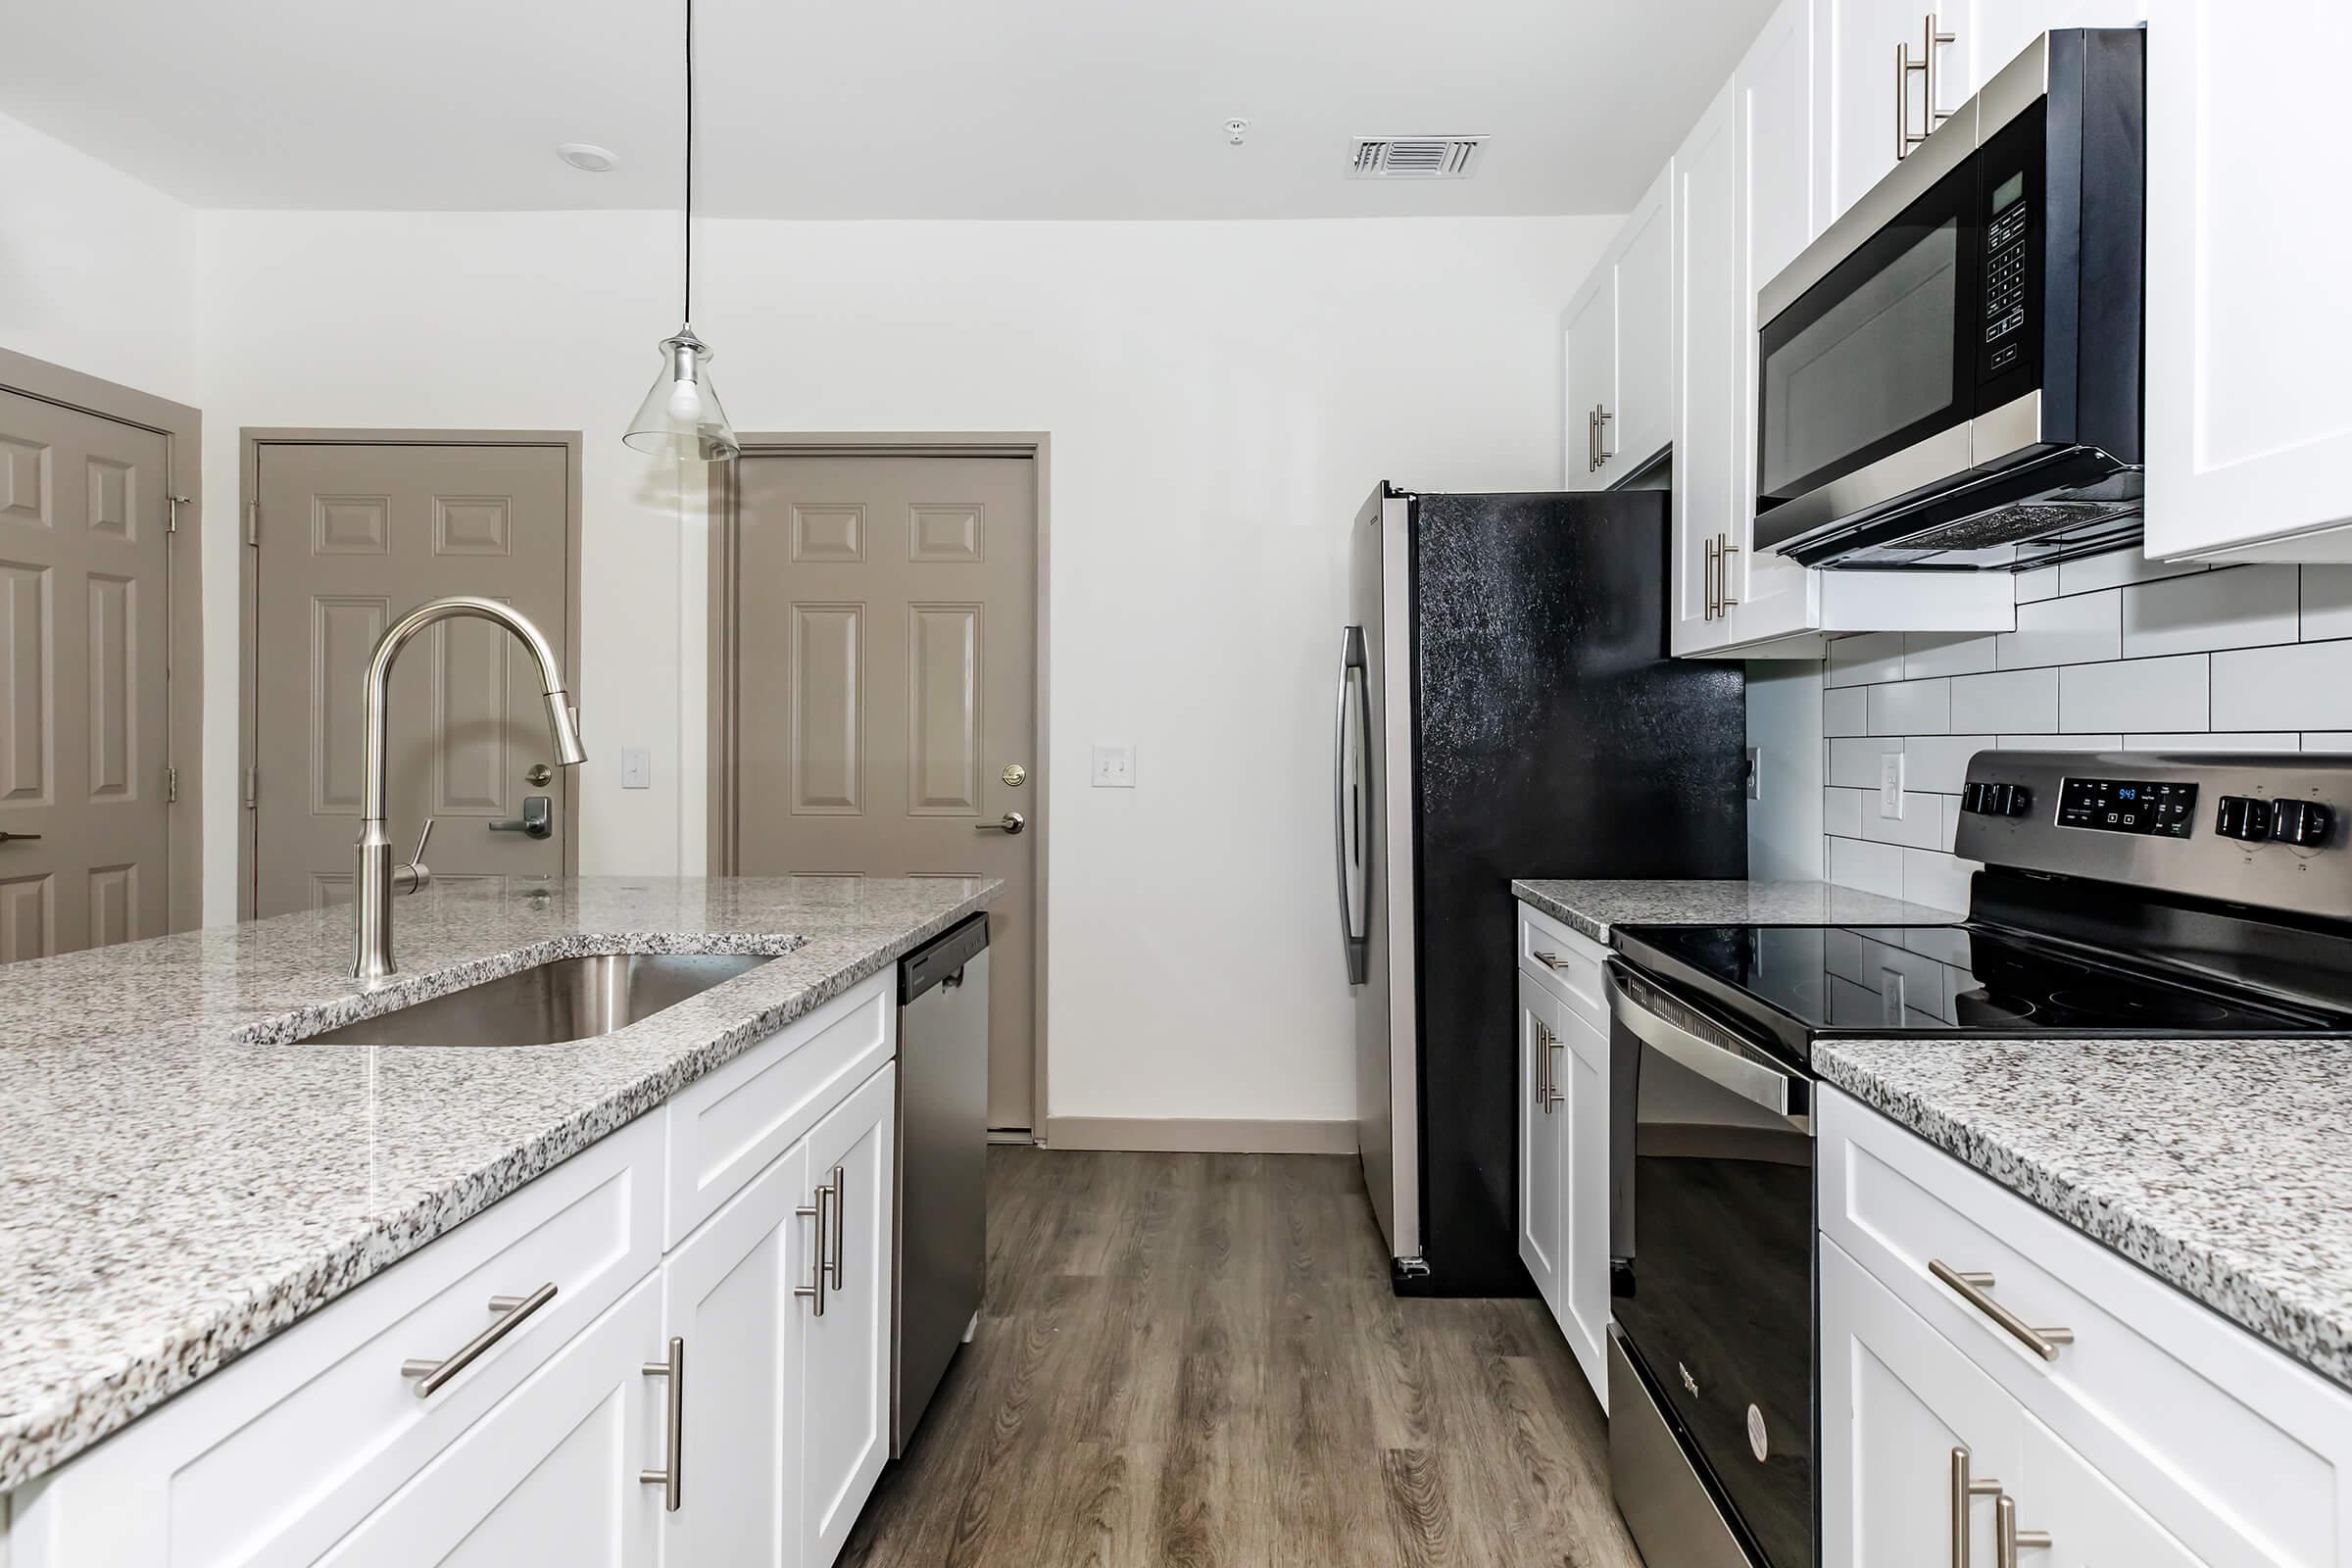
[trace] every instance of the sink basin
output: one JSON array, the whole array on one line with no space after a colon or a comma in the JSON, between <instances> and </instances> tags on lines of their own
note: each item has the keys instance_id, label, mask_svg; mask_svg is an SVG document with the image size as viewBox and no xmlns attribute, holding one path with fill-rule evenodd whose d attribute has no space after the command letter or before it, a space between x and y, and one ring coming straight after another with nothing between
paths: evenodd
<instances>
[{"instance_id":1,"label":"sink basin","mask_svg":"<svg viewBox=\"0 0 2352 1568\"><path fill-rule=\"evenodd\" d=\"M572 1043L596 1038L644 1019L767 962L773 955L607 955L554 960L351 1024L305 1036L295 1043L451 1047L518 1047Z\"/></svg>"}]
</instances>

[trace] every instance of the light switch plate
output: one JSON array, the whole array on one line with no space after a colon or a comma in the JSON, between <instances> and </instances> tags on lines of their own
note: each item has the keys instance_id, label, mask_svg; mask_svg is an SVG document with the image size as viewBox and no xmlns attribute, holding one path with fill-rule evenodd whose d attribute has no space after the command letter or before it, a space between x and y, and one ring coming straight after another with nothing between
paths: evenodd
<instances>
[{"instance_id":1,"label":"light switch plate","mask_svg":"<svg viewBox=\"0 0 2352 1568\"><path fill-rule=\"evenodd\" d=\"M1135 788L1135 749L1132 744L1107 745L1095 745L1092 749L1092 785L1097 788Z\"/></svg>"},{"instance_id":2,"label":"light switch plate","mask_svg":"<svg viewBox=\"0 0 2352 1568\"><path fill-rule=\"evenodd\" d=\"M1881 753L1879 812L1882 817L1899 819L1903 816L1904 795L1904 774L1905 753Z\"/></svg>"},{"instance_id":3,"label":"light switch plate","mask_svg":"<svg viewBox=\"0 0 2352 1568\"><path fill-rule=\"evenodd\" d=\"M621 748L621 786L625 789L649 789L651 785L651 751L645 748Z\"/></svg>"}]
</instances>

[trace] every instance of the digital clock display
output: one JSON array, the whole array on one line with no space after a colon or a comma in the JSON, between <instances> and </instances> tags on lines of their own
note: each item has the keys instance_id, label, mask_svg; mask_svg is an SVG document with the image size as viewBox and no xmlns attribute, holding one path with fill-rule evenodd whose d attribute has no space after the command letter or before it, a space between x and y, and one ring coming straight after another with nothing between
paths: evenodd
<instances>
[{"instance_id":1,"label":"digital clock display","mask_svg":"<svg viewBox=\"0 0 2352 1568\"><path fill-rule=\"evenodd\" d=\"M2069 777L2063 781L2057 819L2059 825L2100 831L2186 838L2191 836L2198 786L2193 783L2118 780Z\"/></svg>"}]
</instances>

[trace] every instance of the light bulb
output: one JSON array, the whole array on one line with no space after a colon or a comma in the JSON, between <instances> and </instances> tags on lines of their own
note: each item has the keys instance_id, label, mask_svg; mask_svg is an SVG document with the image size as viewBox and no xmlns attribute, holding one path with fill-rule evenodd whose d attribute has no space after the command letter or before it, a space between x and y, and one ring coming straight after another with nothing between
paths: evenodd
<instances>
[{"instance_id":1,"label":"light bulb","mask_svg":"<svg viewBox=\"0 0 2352 1568\"><path fill-rule=\"evenodd\" d=\"M689 379L681 379L673 382L667 403L667 411L672 417L684 421L698 421L703 412L703 402L697 382Z\"/></svg>"}]
</instances>

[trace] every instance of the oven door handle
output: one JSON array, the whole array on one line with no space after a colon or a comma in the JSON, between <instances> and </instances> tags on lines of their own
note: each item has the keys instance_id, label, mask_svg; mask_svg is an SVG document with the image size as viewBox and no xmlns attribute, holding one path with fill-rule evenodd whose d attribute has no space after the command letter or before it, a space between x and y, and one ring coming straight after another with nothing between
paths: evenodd
<instances>
[{"instance_id":1,"label":"oven door handle","mask_svg":"<svg viewBox=\"0 0 2352 1568\"><path fill-rule=\"evenodd\" d=\"M1664 1015L1648 1003L1658 994L1618 959L1611 958L1604 971L1604 989L1611 1017L1644 1045L1722 1089L1809 1130L1810 1081L1799 1074L1772 1064L1692 1030Z\"/></svg>"}]
</instances>

